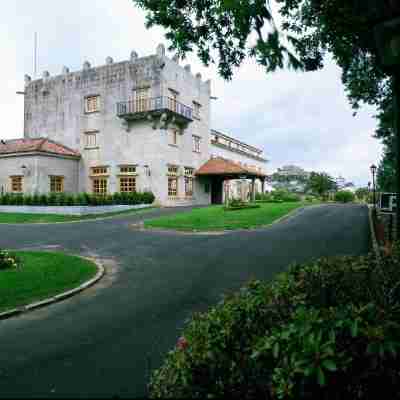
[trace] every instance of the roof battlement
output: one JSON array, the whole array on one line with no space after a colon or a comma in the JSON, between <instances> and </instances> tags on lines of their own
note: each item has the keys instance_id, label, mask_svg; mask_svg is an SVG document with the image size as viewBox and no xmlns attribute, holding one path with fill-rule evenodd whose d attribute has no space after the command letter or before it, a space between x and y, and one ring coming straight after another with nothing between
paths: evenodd
<instances>
[{"instance_id":1,"label":"roof battlement","mask_svg":"<svg viewBox=\"0 0 400 400\"><path fill-rule=\"evenodd\" d=\"M204 84L210 85L210 81L203 82L202 77L200 73L192 74L190 65L188 64L183 67L179 65L179 58L175 56L169 59L166 55L164 44L157 45L155 54L139 57L138 53L134 50L130 53L130 59L118 62L114 62L113 58L109 56L105 58L105 64L97 66L93 66L87 59L83 64L81 69L77 71L71 71L69 67L63 66L60 74L53 76L47 70L42 72L42 77L34 80L29 75L25 75L25 89L28 91L33 88L37 90L44 87L49 88L61 83L67 86L80 88L82 85L90 85L91 82L96 83L103 82L107 85L112 85L123 81L130 77L140 76L142 78L151 80L157 78L167 62L176 64L178 68L190 74L193 78Z\"/></svg>"}]
</instances>

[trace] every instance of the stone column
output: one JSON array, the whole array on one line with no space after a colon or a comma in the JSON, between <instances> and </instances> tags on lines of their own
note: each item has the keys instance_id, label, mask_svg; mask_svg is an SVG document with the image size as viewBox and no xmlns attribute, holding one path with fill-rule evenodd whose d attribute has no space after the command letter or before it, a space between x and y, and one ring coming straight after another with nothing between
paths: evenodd
<instances>
[{"instance_id":1,"label":"stone column","mask_svg":"<svg viewBox=\"0 0 400 400\"><path fill-rule=\"evenodd\" d=\"M261 181L262 189L262 194L266 193L265 192L265 179L264 177Z\"/></svg>"},{"instance_id":2,"label":"stone column","mask_svg":"<svg viewBox=\"0 0 400 400\"><path fill-rule=\"evenodd\" d=\"M253 201L254 203L255 199L255 178L252 178L251 189L251 201Z\"/></svg>"}]
</instances>

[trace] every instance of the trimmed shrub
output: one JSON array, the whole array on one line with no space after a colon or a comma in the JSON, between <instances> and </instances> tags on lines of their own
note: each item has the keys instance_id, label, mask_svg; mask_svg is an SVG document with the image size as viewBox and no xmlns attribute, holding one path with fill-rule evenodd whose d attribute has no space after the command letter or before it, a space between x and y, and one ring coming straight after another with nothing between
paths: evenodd
<instances>
[{"instance_id":1,"label":"trimmed shrub","mask_svg":"<svg viewBox=\"0 0 400 400\"><path fill-rule=\"evenodd\" d=\"M0 196L0 205L41 205L62 206L85 205L91 205L95 206L100 205L109 205L118 204L125 205L150 204L154 202L155 198L154 194L150 192L135 192L133 193L117 193L105 195L99 195L84 193L80 193L76 195L65 193L56 193L27 195L7 193Z\"/></svg>"},{"instance_id":2,"label":"trimmed shrub","mask_svg":"<svg viewBox=\"0 0 400 400\"><path fill-rule=\"evenodd\" d=\"M272 282L252 281L237 293L227 296L207 313L196 313L187 324L175 349L169 352L162 366L152 373L149 389L151 398L199 398L228 397L240 399L262 398L267 399L375 399L376 388L385 388L385 398L397 398L400 391L400 248L397 244L392 254L383 258L383 266L379 266L373 256L363 257L342 257L320 260L304 265L293 265L288 272L281 274Z\"/></svg>"},{"instance_id":3,"label":"trimmed shrub","mask_svg":"<svg viewBox=\"0 0 400 400\"><path fill-rule=\"evenodd\" d=\"M352 192L344 190L336 192L335 197L335 201L345 203L351 202L355 201L355 196Z\"/></svg>"}]
</instances>

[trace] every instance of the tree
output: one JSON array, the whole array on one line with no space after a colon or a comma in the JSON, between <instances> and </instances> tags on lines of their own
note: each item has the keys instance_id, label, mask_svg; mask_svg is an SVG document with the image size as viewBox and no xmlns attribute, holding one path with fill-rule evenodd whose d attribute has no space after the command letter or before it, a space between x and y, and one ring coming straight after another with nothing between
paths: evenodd
<instances>
[{"instance_id":1,"label":"tree","mask_svg":"<svg viewBox=\"0 0 400 400\"><path fill-rule=\"evenodd\" d=\"M356 194L357 199L362 201L367 199L369 195L370 191L367 186L362 188L358 188L355 192L355 196Z\"/></svg>"},{"instance_id":2,"label":"tree","mask_svg":"<svg viewBox=\"0 0 400 400\"><path fill-rule=\"evenodd\" d=\"M337 186L335 180L328 174L323 172L321 173L315 172L311 172L309 180L307 186L307 190L313 191L311 192L320 196L324 196L330 191L337 190Z\"/></svg>"},{"instance_id":3,"label":"tree","mask_svg":"<svg viewBox=\"0 0 400 400\"><path fill-rule=\"evenodd\" d=\"M350 0L275 0L282 23L278 27L274 19L271 6L271 0L132 0L147 12L147 26L160 25L166 28L171 50L176 50L182 58L186 53L196 50L201 61L207 66L211 63L217 63L220 75L226 79L231 79L235 68L240 66L247 56L254 58L270 72L286 66L303 71L311 71L323 68L326 54L330 53L342 70L342 79L350 102L356 112L362 102L377 107L378 112L377 117L379 124L376 135L385 145L384 161L380 173L382 177L389 171L387 167L391 163L394 174L396 171L391 152L393 148L393 107L394 91L390 76L379 67L377 52L368 22L354 14ZM391 171L387 178L391 179Z\"/></svg>"}]
</instances>

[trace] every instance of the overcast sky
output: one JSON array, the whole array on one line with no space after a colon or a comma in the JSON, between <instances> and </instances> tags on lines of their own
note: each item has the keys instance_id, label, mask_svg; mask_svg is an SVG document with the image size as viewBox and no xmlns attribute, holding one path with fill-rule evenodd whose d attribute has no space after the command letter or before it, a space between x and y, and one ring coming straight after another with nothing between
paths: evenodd
<instances>
[{"instance_id":1,"label":"overcast sky","mask_svg":"<svg viewBox=\"0 0 400 400\"><path fill-rule=\"evenodd\" d=\"M212 103L212 127L263 149L266 157L270 160L268 167L269 173L286 164L296 164L308 170L325 171L335 176L340 174L357 185L365 185L369 179L369 164L379 162L382 147L377 140L372 138L376 124L373 108L364 107L357 117L353 117L340 80L340 69L331 62L323 71L312 73L281 72L267 75L262 69L250 61L236 72L233 81L227 82L218 77L214 68L206 69L193 56L183 63L191 62L193 73L201 72L204 78L212 80L213 95L219 98ZM153 54L158 43L165 42L162 30L157 28L146 30L144 26L144 13L133 6L132 0L98 0L89 2L80 0L59 1L49 0L16 0L2 3L0 18L1 55L0 60L0 119L1 138L8 139L22 137L23 127L23 99L14 92L23 89L25 73L33 76L34 31L38 32L39 42L39 78L44 70L49 70L52 75L60 74L63 64L74 70L79 70L84 61L88 60L94 65L102 65L107 56L112 56L115 61L127 60L133 48L142 56Z\"/></svg>"}]
</instances>

